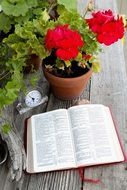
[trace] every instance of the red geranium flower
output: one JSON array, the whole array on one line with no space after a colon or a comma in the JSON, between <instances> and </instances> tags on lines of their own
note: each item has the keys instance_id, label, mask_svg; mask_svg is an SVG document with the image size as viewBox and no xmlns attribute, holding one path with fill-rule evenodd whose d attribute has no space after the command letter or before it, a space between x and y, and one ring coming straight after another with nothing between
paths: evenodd
<instances>
[{"instance_id":1,"label":"red geranium flower","mask_svg":"<svg viewBox=\"0 0 127 190\"><path fill-rule=\"evenodd\" d=\"M78 54L78 49L82 47L84 43L81 36L80 35L77 31L74 31L69 28L68 25L60 25L55 28L56 29L51 30L49 29L46 36L45 41L45 45L48 50L56 49L56 56L61 59L63 60L67 60L74 59Z\"/></svg>"},{"instance_id":2,"label":"red geranium flower","mask_svg":"<svg viewBox=\"0 0 127 190\"><path fill-rule=\"evenodd\" d=\"M100 12L94 13L92 14L93 18L89 19L87 19L89 26L93 32L97 34L97 39L99 43L104 43L106 45L110 45L115 42L122 38L124 34L124 25L122 19L123 18L119 18L115 19L111 10L107 10L109 11L102 12L98 11Z\"/></svg>"},{"instance_id":3,"label":"red geranium flower","mask_svg":"<svg viewBox=\"0 0 127 190\"><path fill-rule=\"evenodd\" d=\"M123 37L124 29L123 30L119 29L122 28L122 20L120 23L120 19L119 21L110 23L108 23L102 26L101 31L101 32L97 34L97 39L100 43L104 43L106 45L110 45L115 42L119 40L117 39L121 39Z\"/></svg>"}]
</instances>

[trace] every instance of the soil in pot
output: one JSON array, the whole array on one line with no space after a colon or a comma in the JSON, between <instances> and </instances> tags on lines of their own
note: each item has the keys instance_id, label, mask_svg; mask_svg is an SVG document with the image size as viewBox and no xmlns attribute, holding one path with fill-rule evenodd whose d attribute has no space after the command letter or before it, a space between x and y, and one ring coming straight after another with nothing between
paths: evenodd
<instances>
[{"instance_id":1,"label":"soil in pot","mask_svg":"<svg viewBox=\"0 0 127 190\"><path fill-rule=\"evenodd\" d=\"M71 64L71 68L67 69L69 68L65 68L64 70L56 68L56 58L55 53L56 52L52 51L51 55L47 57L43 60L43 66L50 65L53 67L52 72L50 69L50 73L56 76L56 77L69 78L79 77L79 76L83 75L89 71L91 69L86 68L88 67L84 68L78 66L78 62L76 61L72 61ZM89 68L91 68L91 63L87 63L89 64Z\"/></svg>"}]
</instances>

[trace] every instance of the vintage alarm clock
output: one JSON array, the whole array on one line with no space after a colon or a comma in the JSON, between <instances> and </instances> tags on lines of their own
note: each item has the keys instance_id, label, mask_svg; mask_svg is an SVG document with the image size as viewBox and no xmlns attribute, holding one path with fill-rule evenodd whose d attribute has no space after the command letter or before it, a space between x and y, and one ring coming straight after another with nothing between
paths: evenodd
<instances>
[{"instance_id":1,"label":"vintage alarm clock","mask_svg":"<svg viewBox=\"0 0 127 190\"><path fill-rule=\"evenodd\" d=\"M22 114L37 106L42 104L48 101L48 96L44 95L45 96L41 95L44 94L38 89L40 88L35 88L37 89L31 89L25 93L25 95L22 94L20 98L19 99L18 103L16 107L20 114Z\"/></svg>"}]
</instances>

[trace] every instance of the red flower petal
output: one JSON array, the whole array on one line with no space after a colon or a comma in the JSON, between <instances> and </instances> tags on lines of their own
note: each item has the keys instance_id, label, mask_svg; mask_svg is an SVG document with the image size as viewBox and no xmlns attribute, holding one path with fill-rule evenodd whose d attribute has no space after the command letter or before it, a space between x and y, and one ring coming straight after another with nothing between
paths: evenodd
<instances>
[{"instance_id":1,"label":"red flower petal","mask_svg":"<svg viewBox=\"0 0 127 190\"><path fill-rule=\"evenodd\" d=\"M74 48L72 48L68 49L64 50L66 49L58 49L56 52L56 56L60 59L66 61L71 59L75 59L73 58L77 57L78 53L78 49Z\"/></svg>"}]
</instances>

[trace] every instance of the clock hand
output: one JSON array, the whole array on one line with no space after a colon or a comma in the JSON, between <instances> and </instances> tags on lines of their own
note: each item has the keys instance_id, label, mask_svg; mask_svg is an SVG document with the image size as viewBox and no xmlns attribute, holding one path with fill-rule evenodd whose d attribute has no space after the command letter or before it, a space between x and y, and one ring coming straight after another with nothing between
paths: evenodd
<instances>
[{"instance_id":1,"label":"clock hand","mask_svg":"<svg viewBox=\"0 0 127 190\"><path fill-rule=\"evenodd\" d=\"M33 101L34 103L35 98L33 98L33 97L29 95L29 96Z\"/></svg>"},{"instance_id":2,"label":"clock hand","mask_svg":"<svg viewBox=\"0 0 127 190\"><path fill-rule=\"evenodd\" d=\"M35 98L32 98L32 99L34 103Z\"/></svg>"}]
</instances>

